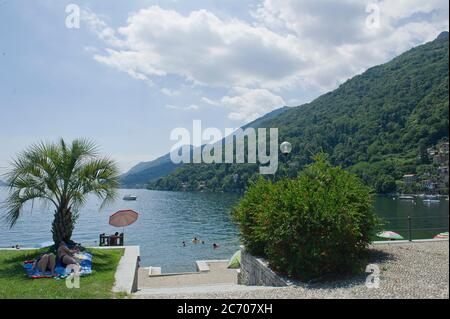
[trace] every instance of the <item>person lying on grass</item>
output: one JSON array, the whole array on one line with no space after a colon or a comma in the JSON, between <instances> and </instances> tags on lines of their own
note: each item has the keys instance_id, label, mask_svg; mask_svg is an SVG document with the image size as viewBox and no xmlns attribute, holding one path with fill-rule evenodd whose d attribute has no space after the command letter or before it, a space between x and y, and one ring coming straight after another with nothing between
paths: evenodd
<instances>
[{"instance_id":1,"label":"person lying on grass","mask_svg":"<svg viewBox=\"0 0 450 319\"><path fill-rule=\"evenodd\" d=\"M80 251L76 250L72 250L68 248L67 244L63 241L61 241L60 245L59 245L57 253L58 255L58 259L62 266L65 267L72 265L80 266L80 261L74 257L75 252L76 253Z\"/></svg>"},{"instance_id":2,"label":"person lying on grass","mask_svg":"<svg viewBox=\"0 0 450 319\"><path fill-rule=\"evenodd\" d=\"M41 272L44 273L48 271L50 271L52 275L52 276L56 277L57 275L55 271L56 263L56 256L52 253L47 253L49 254L44 254L40 256L33 262L32 271L35 271L36 269Z\"/></svg>"}]
</instances>

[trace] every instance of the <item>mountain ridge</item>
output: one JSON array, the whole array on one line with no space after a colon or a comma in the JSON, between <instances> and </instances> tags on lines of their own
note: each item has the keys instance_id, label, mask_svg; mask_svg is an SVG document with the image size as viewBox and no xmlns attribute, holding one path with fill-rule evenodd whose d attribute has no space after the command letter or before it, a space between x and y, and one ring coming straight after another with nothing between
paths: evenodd
<instances>
[{"instance_id":1,"label":"mountain ridge","mask_svg":"<svg viewBox=\"0 0 450 319\"><path fill-rule=\"evenodd\" d=\"M133 167L127 172L120 176L121 188L145 188L150 181L151 181L167 175L184 165L183 163L175 164L171 161L170 152L154 160L146 162L141 162ZM257 127L262 122L280 114L289 109L289 107L285 106L274 110L247 124L242 127L244 129L250 127ZM193 146L190 146L192 157Z\"/></svg>"},{"instance_id":2,"label":"mountain ridge","mask_svg":"<svg viewBox=\"0 0 450 319\"><path fill-rule=\"evenodd\" d=\"M311 162L311 155L321 151L327 153L331 162L335 165L339 165L357 174L377 191L383 193L393 191L401 187L402 174L415 173L422 173L431 167L423 155L427 148L433 147L442 139L448 137L448 32L443 32L435 40L416 47L398 56L384 64L372 67L342 84L334 91L326 93L309 103L289 109L268 119L259 119L255 121L259 127L278 127L281 141L286 139L293 144L294 148L287 161L287 165L282 163L277 176L295 176L302 167ZM257 165L187 164L177 169L169 175L149 183L149 189L174 190L244 191L251 180L257 178Z\"/></svg>"}]
</instances>

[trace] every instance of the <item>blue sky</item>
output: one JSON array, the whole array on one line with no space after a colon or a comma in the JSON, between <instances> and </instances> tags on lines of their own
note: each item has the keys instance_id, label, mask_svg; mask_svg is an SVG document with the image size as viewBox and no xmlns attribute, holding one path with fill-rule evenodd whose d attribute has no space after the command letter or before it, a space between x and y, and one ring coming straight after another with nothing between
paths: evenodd
<instances>
[{"instance_id":1,"label":"blue sky","mask_svg":"<svg viewBox=\"0 0 450 319\"><path fill-rule=\"evenodd\" d=\"M115 0L80 1L50 0L0 0L0 171L5 170L11 157L36 141L88 137L100 144L103 151L118 161L123 172L140 161L153 159L169 151L174 142L169 139L171 130L177 127L191 127L193 119L201 119L204 127L217 127L223 131L227 127L237 127L278 107L299 105L337 87L340 83L374 65L382 63L414 46L434 39L440 31L448 30L448 2L439 0L424 1L414 0L356 1L268 0L242 1L193 0L189 1ZM81 10L80 29L68 29L65 25L67 4L77 4Z\"/></svg>"}]
</instances>

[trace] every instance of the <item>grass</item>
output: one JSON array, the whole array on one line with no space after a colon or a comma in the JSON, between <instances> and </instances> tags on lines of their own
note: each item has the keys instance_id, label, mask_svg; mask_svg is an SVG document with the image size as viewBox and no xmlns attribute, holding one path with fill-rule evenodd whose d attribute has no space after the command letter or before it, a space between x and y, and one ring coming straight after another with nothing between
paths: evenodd
<instances>
[{"instance_id":1,"label":"grass","mask_svg":"<svg viewBox=\"0 0 450 319\"><path fill-rule=\"evenodd\" d=\"M34 280L27 277L23 268L23 261L33 259L41 253L45 250L13 251L0 251L0 299L102 299L119 298L122 296L113 294L112 290L116 268L125 249L113 249L109 250L93 249L87 249L93 256L92 275L80 278L80 289L67 289L64 279L42 279Z\"/></svg>"}]
</instances>

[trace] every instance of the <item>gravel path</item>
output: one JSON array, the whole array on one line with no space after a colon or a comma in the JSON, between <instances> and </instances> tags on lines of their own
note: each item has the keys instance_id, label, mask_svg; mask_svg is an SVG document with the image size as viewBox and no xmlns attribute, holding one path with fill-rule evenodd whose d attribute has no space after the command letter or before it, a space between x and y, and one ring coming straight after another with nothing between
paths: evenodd
<instances>
[{"instance_id":1,"label":"gravel path","mask_svg":"<svg viewBox=\"0 0 450 319\"><path fill-rule=\"evenodd\" d=\"M301 285L293 287L267 289L248 291L238 291L214 293L167 295L138 296L137 298L148 298L207 299L215 298L220 299L314 299L341 298L350 299L361 298L365 299L394 298L449 298L449 241L425 242L377 245L372 247L373 257L371 263L377 265L380 270L380 283L379 288L368 289L365 284L367 274L344 280L329 283L309 285Z\"/></svg>"}]
</instances>

